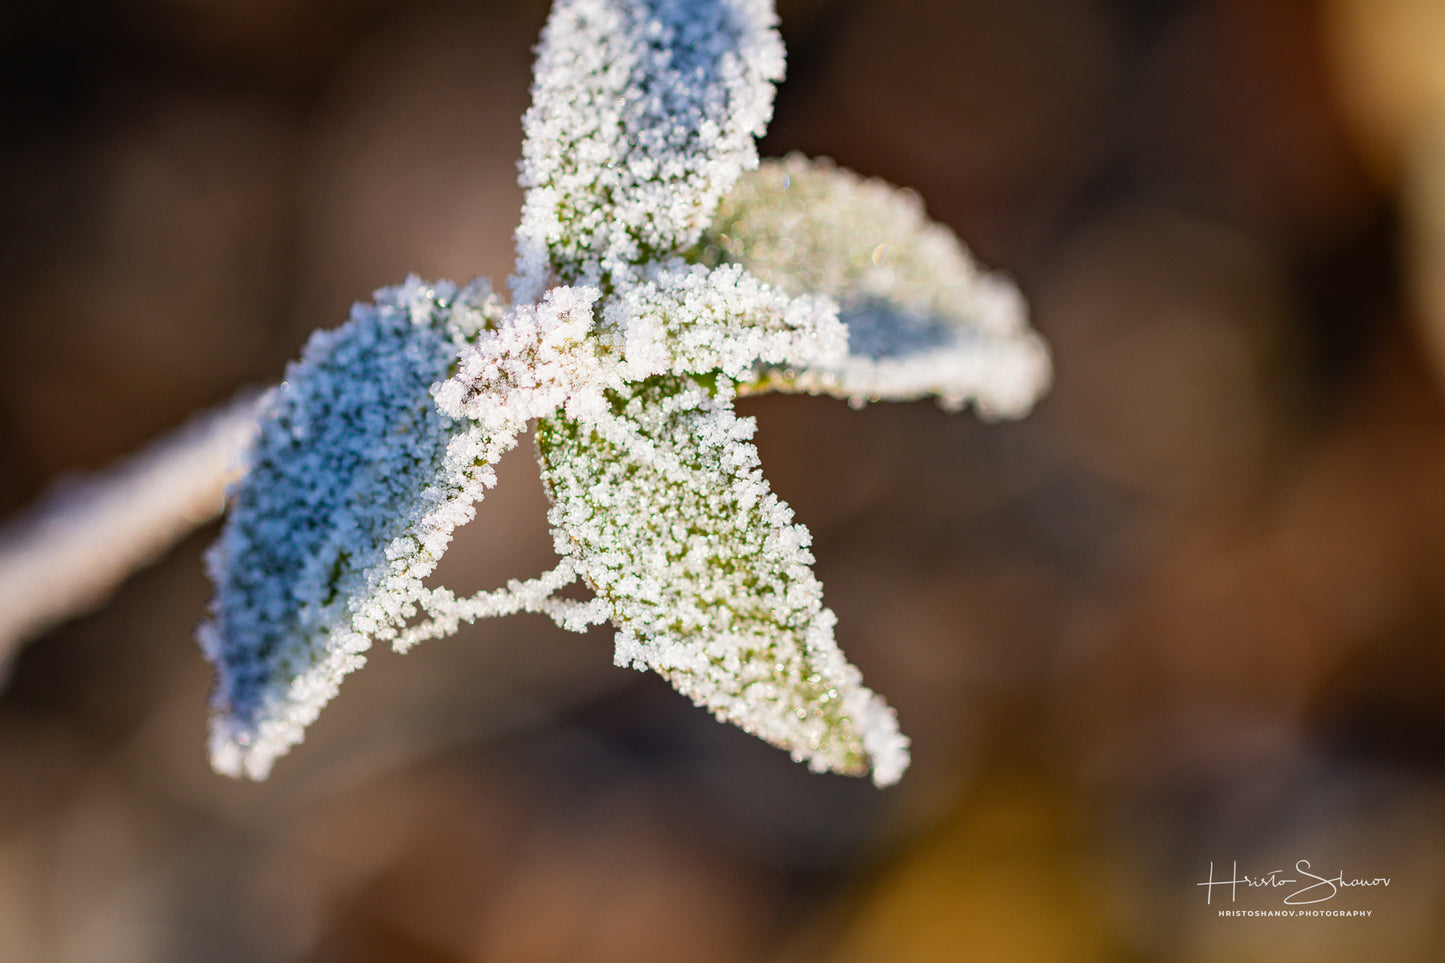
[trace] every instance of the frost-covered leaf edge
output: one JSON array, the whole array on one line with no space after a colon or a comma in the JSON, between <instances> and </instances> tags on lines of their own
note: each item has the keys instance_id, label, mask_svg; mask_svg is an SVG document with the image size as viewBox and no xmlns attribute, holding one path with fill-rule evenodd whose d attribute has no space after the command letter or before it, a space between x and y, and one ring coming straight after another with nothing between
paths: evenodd
<instances>
[{"instance_id":1,"label":"frost-covered leaf edge","mask_svg":"<svg viewBox=\"0 0 1445 963\"><path fill-rule=\"evenodd\" d=\"M445 550L454 529L473 517L473 504L496 481L492 466L515 442L522 425L496 426L488 433L475 423L448 419L437 410L431 394L432 376L446 374L462 345L496 323L502 307L483 280L459 290L448 281L429 285L412 275L402 286L377 290L372 304L357 304L345 325L314 334L283 382L263 401L259 432L247 456L248 471L231 491L231 509L220 538L207 553L207 566L216 589L209 618L197 631L202 650L215 667L210 744L212 764L220 773L265 778L274 759L301 740L303 731L336 693L343 675L363 665L371 641L392 639L430 593L421 585ZM361 513L375 508L376 491L353 492L325 510L326 489L299 496L319 507L311 514L261 508L285 483L285 467L272 464L278 447L290 444L314 464L300 474L319 484L309 473L338 452L316 452L317 435L335 426L311 424L298 410L308 392L334 391L353 414L366 408L364 393L397 373L380 371L381 353L367 352L373 365L346 365L329 372L336 355L389 326L400 350L386 357L389 362L434 374L412 378L414 398L393 412L397 419L372 428L426 435L433 443L425 480L384 524L384 534L350 550L341 545ZM255 551L269 550L272 563L298 527L325 526L318 551L282 561L290 568L256 564ZM370 453L418 450L392 441L389 447L359 445ZM319 485L348 483L323 474ZM359 475L346 476L353 487L362 485ZM248 533L252 513L261 529ZM268 623L279 635L265 641ZM265 590L268 578L285 584Z\"/></svg>"},{"instance_id":2,"label":"frost-covered leaf edge","mask_svg":"<svg viewBox=\"0 0 1445 963\"><path fill-rule=\"evenodd\" d=\"M747 393L774 390L834 395L857 405L880 400L906 401L932 396L950 411L971 403L984 419L1023 417L1047 387L1052 371L1046 344L1028 325L1026 306L1015 284L1000 272L984 272L950 228L929 219L915 193L855 173L826 160L792 154L741 176L690 256L708 265L739 264L760 279L793 295L820 295L836 299L849 338L846 354L828 363L767 369L741 389Z\"/></svg>"}]
</instances>

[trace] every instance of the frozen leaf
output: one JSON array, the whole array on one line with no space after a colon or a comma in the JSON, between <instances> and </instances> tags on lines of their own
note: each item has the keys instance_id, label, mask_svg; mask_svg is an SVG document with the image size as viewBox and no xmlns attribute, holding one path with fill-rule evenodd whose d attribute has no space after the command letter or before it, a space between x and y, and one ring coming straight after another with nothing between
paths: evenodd
<instances>
[{"instance_id":1,"label":"frozen leaf","mask_svg":"<svg viewBox=\"0 0 1445 963\"><path fill-rule=\"evenodd\" d=\"M983 273L951 230L928 219L916 195L824 163L795 156L768 163L742 178L721 205L718 216L695 252L705 264L733 263L792 294L814 293L836 298L848 335L848 354L838 362L772 372L760 387L828 393L859 403L878 400L909 400L932 395L950 410L971 401L984 416L1015 417L1023 415L1047 386L1051 369L1045 345L1028 326L1024 302L1012 282L995 273Z\"/></svg>"},{"instance_id":2,"label":"frozen leaf","mask_svg":"<svg viewBox=\"0 0 1445 963\"><path fill-rule=\"evenodd\" d=\"M899 733L893 711L866 687L834 643L834 615L822 606L821 587L811 570L810 536L763 481L751 437L755 423L731 411L731 389L727 380L665 376L610 393L610 411L587 421L558 417L541 420L536 434L557 550L595 591L617 629L616 663L654 670L716 716L785 749L814 769L852 773L871 772L878 785L895 783L908 763L907 739Z\"/></svg>"},{"instance_id":3,"label":"frozen leaf","mask_svg":"<svg viewBox=\"0 0 1445 963\"><path fill-rule=\"evenodd\" d=\"M949 408L972 401L983 414L1021 415L1048 381L1048 360L1011 283L979 271L952 233L928 221L913 195L796 158L758 170L753 138L765 127L783 60L770 0L558 0L540 43L520 176L525 196L510 310L482 287L407 285L383 291L339 330L317 335L265 404L261 430L227 528L208 558L218 591L200 641L218 670L211 749L217 769L262 778L377 639L402 649L477 618L533 610L572 630L611 620L620 664L656 670L698 703L821 770L871 774L880 786L896 781L908 764L908 743L890 710L838 651L804 529L761 479L751 421L731 410L738 389L832 392L854 401L935 395ZM493 478L492 465L534 418L559 563L550 573L466 598L421 583ZM557 594L579 578L596 593L583 602Z\"/></svg>"},{"instance_id":4,"label":"frozen leaf","mask_svg":"<svg viewBox=\"0 0 1445 963\"><path fill-rule=\"evenodd\" d=\"M721 198L744 169L757 167L755 142L771 115L774 82L783 74L783 48L774 28L775 17L769 0L559 0L551 12L538 50L532 105L523 118L525 138L520 179L526 194L518 238L518 264L513 286L518 302L534 300L553 281L608 287L625 283L639 264L694 244Z\"/></svg>"},{"instance_id":5,"label":"frozen leaf","mask_svg":"<svg viewBox=\"0 0 1445 963\"><path fill-rule=\"evenodd\" d=\"M465 340L491 327L502 309L484 282L459 291L448 282L429 287L413 277L402 287L378 290L374 304L356 306L346 325L313 335L301 358L262 402L261 425L221 537L207 557L216 593L199 638L216 671L211 746L217 770L263 778L275 757L300 740L303 729L335 693L342 675L360 666L373 639L392 639L426 594L421 582L444 552L454 528L472 517L472 504L494 481L492 466L526 423L481 425L444 416L432 401L431 386L446 376Z\"/></svg>"}]
</instances>

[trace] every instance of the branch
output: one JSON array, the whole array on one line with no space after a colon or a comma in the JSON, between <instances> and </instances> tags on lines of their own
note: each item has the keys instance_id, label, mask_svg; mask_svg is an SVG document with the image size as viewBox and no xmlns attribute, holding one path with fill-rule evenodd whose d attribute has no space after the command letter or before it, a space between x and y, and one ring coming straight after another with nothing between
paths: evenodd
<instances>
[{"instance_id":1,"label":"branch","mask_svg":"<svg viewBox=\"0 0 1445 963\"><path fill-rule=\"evenodd\" d=\"M115 467L89 477L63 480L31 507L0 528L0 666L21 643L56 623L99 606L128 574L155 559L192 530L222 511L226 486L238 473L241 452L253 434L258 395L249 391L221 407L196 418Z\"/></svg>"}]
</instances>

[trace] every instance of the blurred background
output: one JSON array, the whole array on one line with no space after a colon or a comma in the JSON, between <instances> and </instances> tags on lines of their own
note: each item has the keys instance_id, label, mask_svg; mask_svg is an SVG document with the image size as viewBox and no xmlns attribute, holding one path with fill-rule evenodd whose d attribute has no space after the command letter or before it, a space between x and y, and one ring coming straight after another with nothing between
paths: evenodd
<instances>
[{"instance_id":1,"label":"blurred background","mask_svg":"<svg viewBox=\"0 0 1445 963\"><path fill-rule=\"evenodd\" d=\"M263 785L211 773L203 750L209 673L191 637L209 596L200 558L214 523L126 582L105 605L31 640L10 662L0 701L0 959L18 961L1036 961L1440 960L1445 945L1445 4L1418 0L779 0L790 64L764 154L801 150L916 189L986 262L1016 276L1055 355L1055 388L1026 421L989 425L921 403L867 408L796 396L750 400L767 477L809 526L842 646L913 737L913 767L896 789L816 774L691 706L658 678L612 667L608 630L569 636L533 615L484 623L400 657L380 650ZM506 278L520 194L514 183L532 54L546 3L443 0L8 0L0 20L0 519L18 513L58 478L99 469L240 389L275 381L313 328L343 321L350 302L407 275ZM473 590L550 567L544 500L525 442L445 563L448 584ZM1279 909L1288 890L1227 892L1198 882L1293 869L1303 859L1324 877L1391 879L1311 908L1372 910L1371 918L1220 918L1219 908Z\"/></svg>"}]
</instances>

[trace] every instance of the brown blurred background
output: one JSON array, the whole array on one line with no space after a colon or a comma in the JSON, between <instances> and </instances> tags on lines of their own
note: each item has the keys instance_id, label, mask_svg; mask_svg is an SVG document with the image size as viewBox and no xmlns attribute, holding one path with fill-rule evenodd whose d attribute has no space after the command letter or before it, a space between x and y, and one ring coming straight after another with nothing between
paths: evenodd
<instances>
[{"instance_id":1,"label":"brown blurred background","mask_svg":"<svg viewBox=\"0 0 1445 963\"><path fill-rule=\"evenodd\" d=\"M914 766L897 789L818 775L691 707L657 678L612 668L608 631L570 636L529 615L494 621L400 657L379 651L264 785L212 775L203 750L208 671L190 636L209 595L199 558L214 525L129 580L106 606L32 641L13 661L0 700L0 959L19 961L1132 961L1437 960L1445 953L1445 4L1427 0L782 0L790 67L764 153L800 150L915 188L985 261L1017 276L1056 355L1056 386L1026 422L991 426L920 403L853 410L832 401L791 397L750 400L767 475L810 527L842 644L914 738ZM505 278L520 194L513 183L533 45L546 3L370 0L8 0L0 24L0 513L17 513L59 475L97 469L244 386L275 381L312 328L340 322L351 301L406 275ZM447 562L449 583L468 590L548 567L543 497L524 445ZM1198 881L1292 867L1302 858L1321 874L1391 878L1390 885L1315 907L1373 910L1370 919L1220 919ZM1280 908L1280 893L1247 892L1234 907Z\"/></svg>"}]
</instances>

